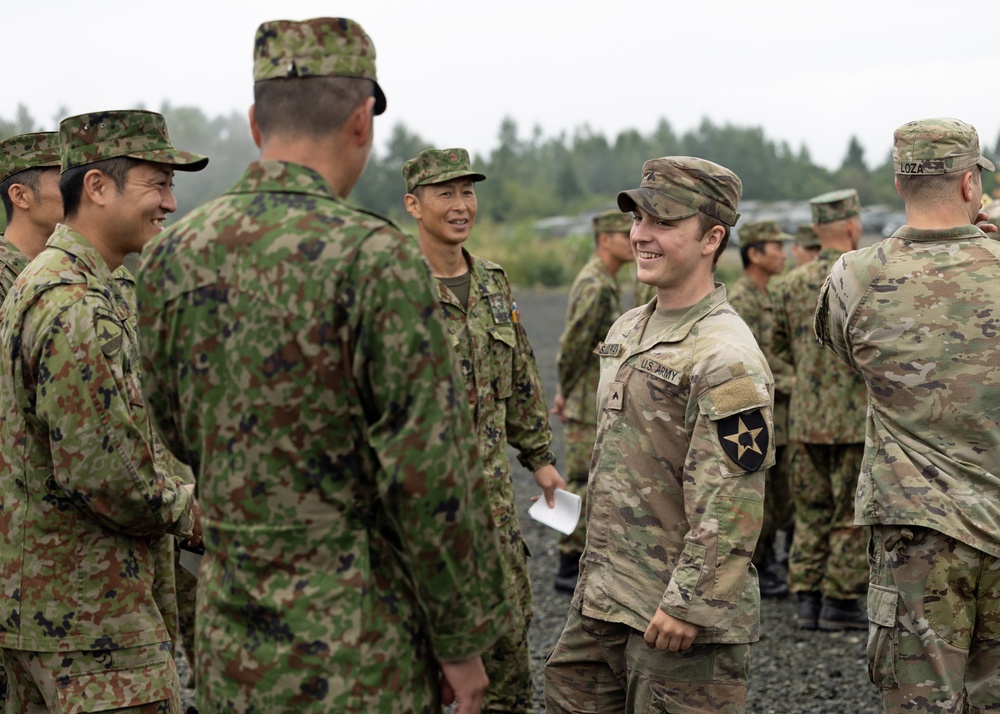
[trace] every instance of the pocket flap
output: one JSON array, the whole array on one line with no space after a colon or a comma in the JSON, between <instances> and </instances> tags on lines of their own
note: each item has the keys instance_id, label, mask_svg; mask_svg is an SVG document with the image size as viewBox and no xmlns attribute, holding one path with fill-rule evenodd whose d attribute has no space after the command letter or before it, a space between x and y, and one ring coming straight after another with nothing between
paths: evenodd
<instances>
[{"instance_id":1,"label":"pocket flap","mask_svg":"<svg viewBox=\"0 0 1000 714\"><path fill-rule=\"evenodd\" d=\"M898 595L897 590L870 583L867 598L867 608L869 620L874 624L885 627L895 627L898 601Z\"/></svg>"}]
</instances>

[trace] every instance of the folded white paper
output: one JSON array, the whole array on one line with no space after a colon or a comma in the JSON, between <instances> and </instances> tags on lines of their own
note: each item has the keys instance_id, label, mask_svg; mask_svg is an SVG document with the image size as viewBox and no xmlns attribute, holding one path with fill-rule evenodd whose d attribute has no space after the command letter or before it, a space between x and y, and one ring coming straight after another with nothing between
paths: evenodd
<instances>
[{"instance_id":1,"label":"folded white paper","mask_svg":"<svg viewBox=\"0 0 1000 714\"><path fill-rule=\"evenodd\" d=\"M531 518L566 535L571 534L575 529L580 518L581 506L581 497L565 490L559 489L554 492L555 498L555 508L549 508L542 495L529 509L528 513Z\"/></svg>"}]
</instances>

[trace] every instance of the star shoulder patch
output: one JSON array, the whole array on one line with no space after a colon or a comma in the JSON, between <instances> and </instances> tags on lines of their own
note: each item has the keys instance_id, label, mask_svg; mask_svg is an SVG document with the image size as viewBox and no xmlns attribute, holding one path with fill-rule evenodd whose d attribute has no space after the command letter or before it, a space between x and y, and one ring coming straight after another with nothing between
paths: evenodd
<instances>
[{"instance_id":1,"label":"star shoulder patch","mask_svg":"<svg viewBox=\"0 0 1000 714\"><path fill-rule=\"evenodd\" d=\"M765 460L770 443L770 435L762 409L755 409L717 420L718 437L724 451L737 465L748 471L757 471Z\"/></svg>"}]
</instances>

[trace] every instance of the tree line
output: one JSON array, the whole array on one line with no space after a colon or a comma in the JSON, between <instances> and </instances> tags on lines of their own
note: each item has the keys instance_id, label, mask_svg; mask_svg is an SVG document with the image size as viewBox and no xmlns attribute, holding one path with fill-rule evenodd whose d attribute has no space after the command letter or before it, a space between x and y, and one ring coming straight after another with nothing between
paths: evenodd
<instances>
[{"instance_id":1,"label":"tree line","mask_svg":"<svg viewBox=\"0 0 1000 714\"><path fill-rule=\"evenodd\" d=\"M882 204L901 209L902 204L892 185L891 149L871 164L858 140L852 136L839 169L831 170L814 164L806 146L794 149L786 142L768 138L762 127L719 125L705 117L698 127L679 135L665 118L648 135L629 128L611 139L585 125L547 138L536 125L526 137L512 118L504 118L499 125L496 147L486 155L474 155L474 167L489 178L478 187L480 215L498 223L517 223L557 215L569 215L611 207L618 191L637 185L642 163L649 158L670 155L692 155L710 159L735 171L743 180L744 198L764 201L803 200L826 191L850 187L858 189L863 205ZM177 216L226 190L257 155L245 114L237 112L211 117L196 107L175 107L166 102L158 110L165 115L175 145L210 156L208 169L176 179ZM400 171L403 162L431 144L399 123L390 128L384 149L377 147L350 199L352 203L398 219L405 217L402 202L404 187ZM0 138L32 131L55 130L60 116L48 123L36 121L22 104L11 119L0 116ZM990 158L1000 157L1000 135L992 147L987 137L980 137ZM991 192L998 188L996 174L984 174L984 191Z\"/></svg>"}]
</instances>

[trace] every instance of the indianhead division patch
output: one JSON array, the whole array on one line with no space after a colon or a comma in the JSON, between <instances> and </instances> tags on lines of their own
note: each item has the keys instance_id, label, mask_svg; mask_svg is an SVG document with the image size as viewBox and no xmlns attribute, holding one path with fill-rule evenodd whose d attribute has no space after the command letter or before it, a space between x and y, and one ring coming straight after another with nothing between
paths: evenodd
<instances>
[{"instance_id":1,"label":"indianhead division patch","mask_svg":"<svg viewBox=\"0 0 1000 714\"><path fill-rule=\"evenodd\" d=\"M717 421L718 437L724 451L737 465L748 471L757 471L763 463L768 452L770 436L763 412L759 408L751 411L736 414Z\"/></svg>"}]
</instances>

